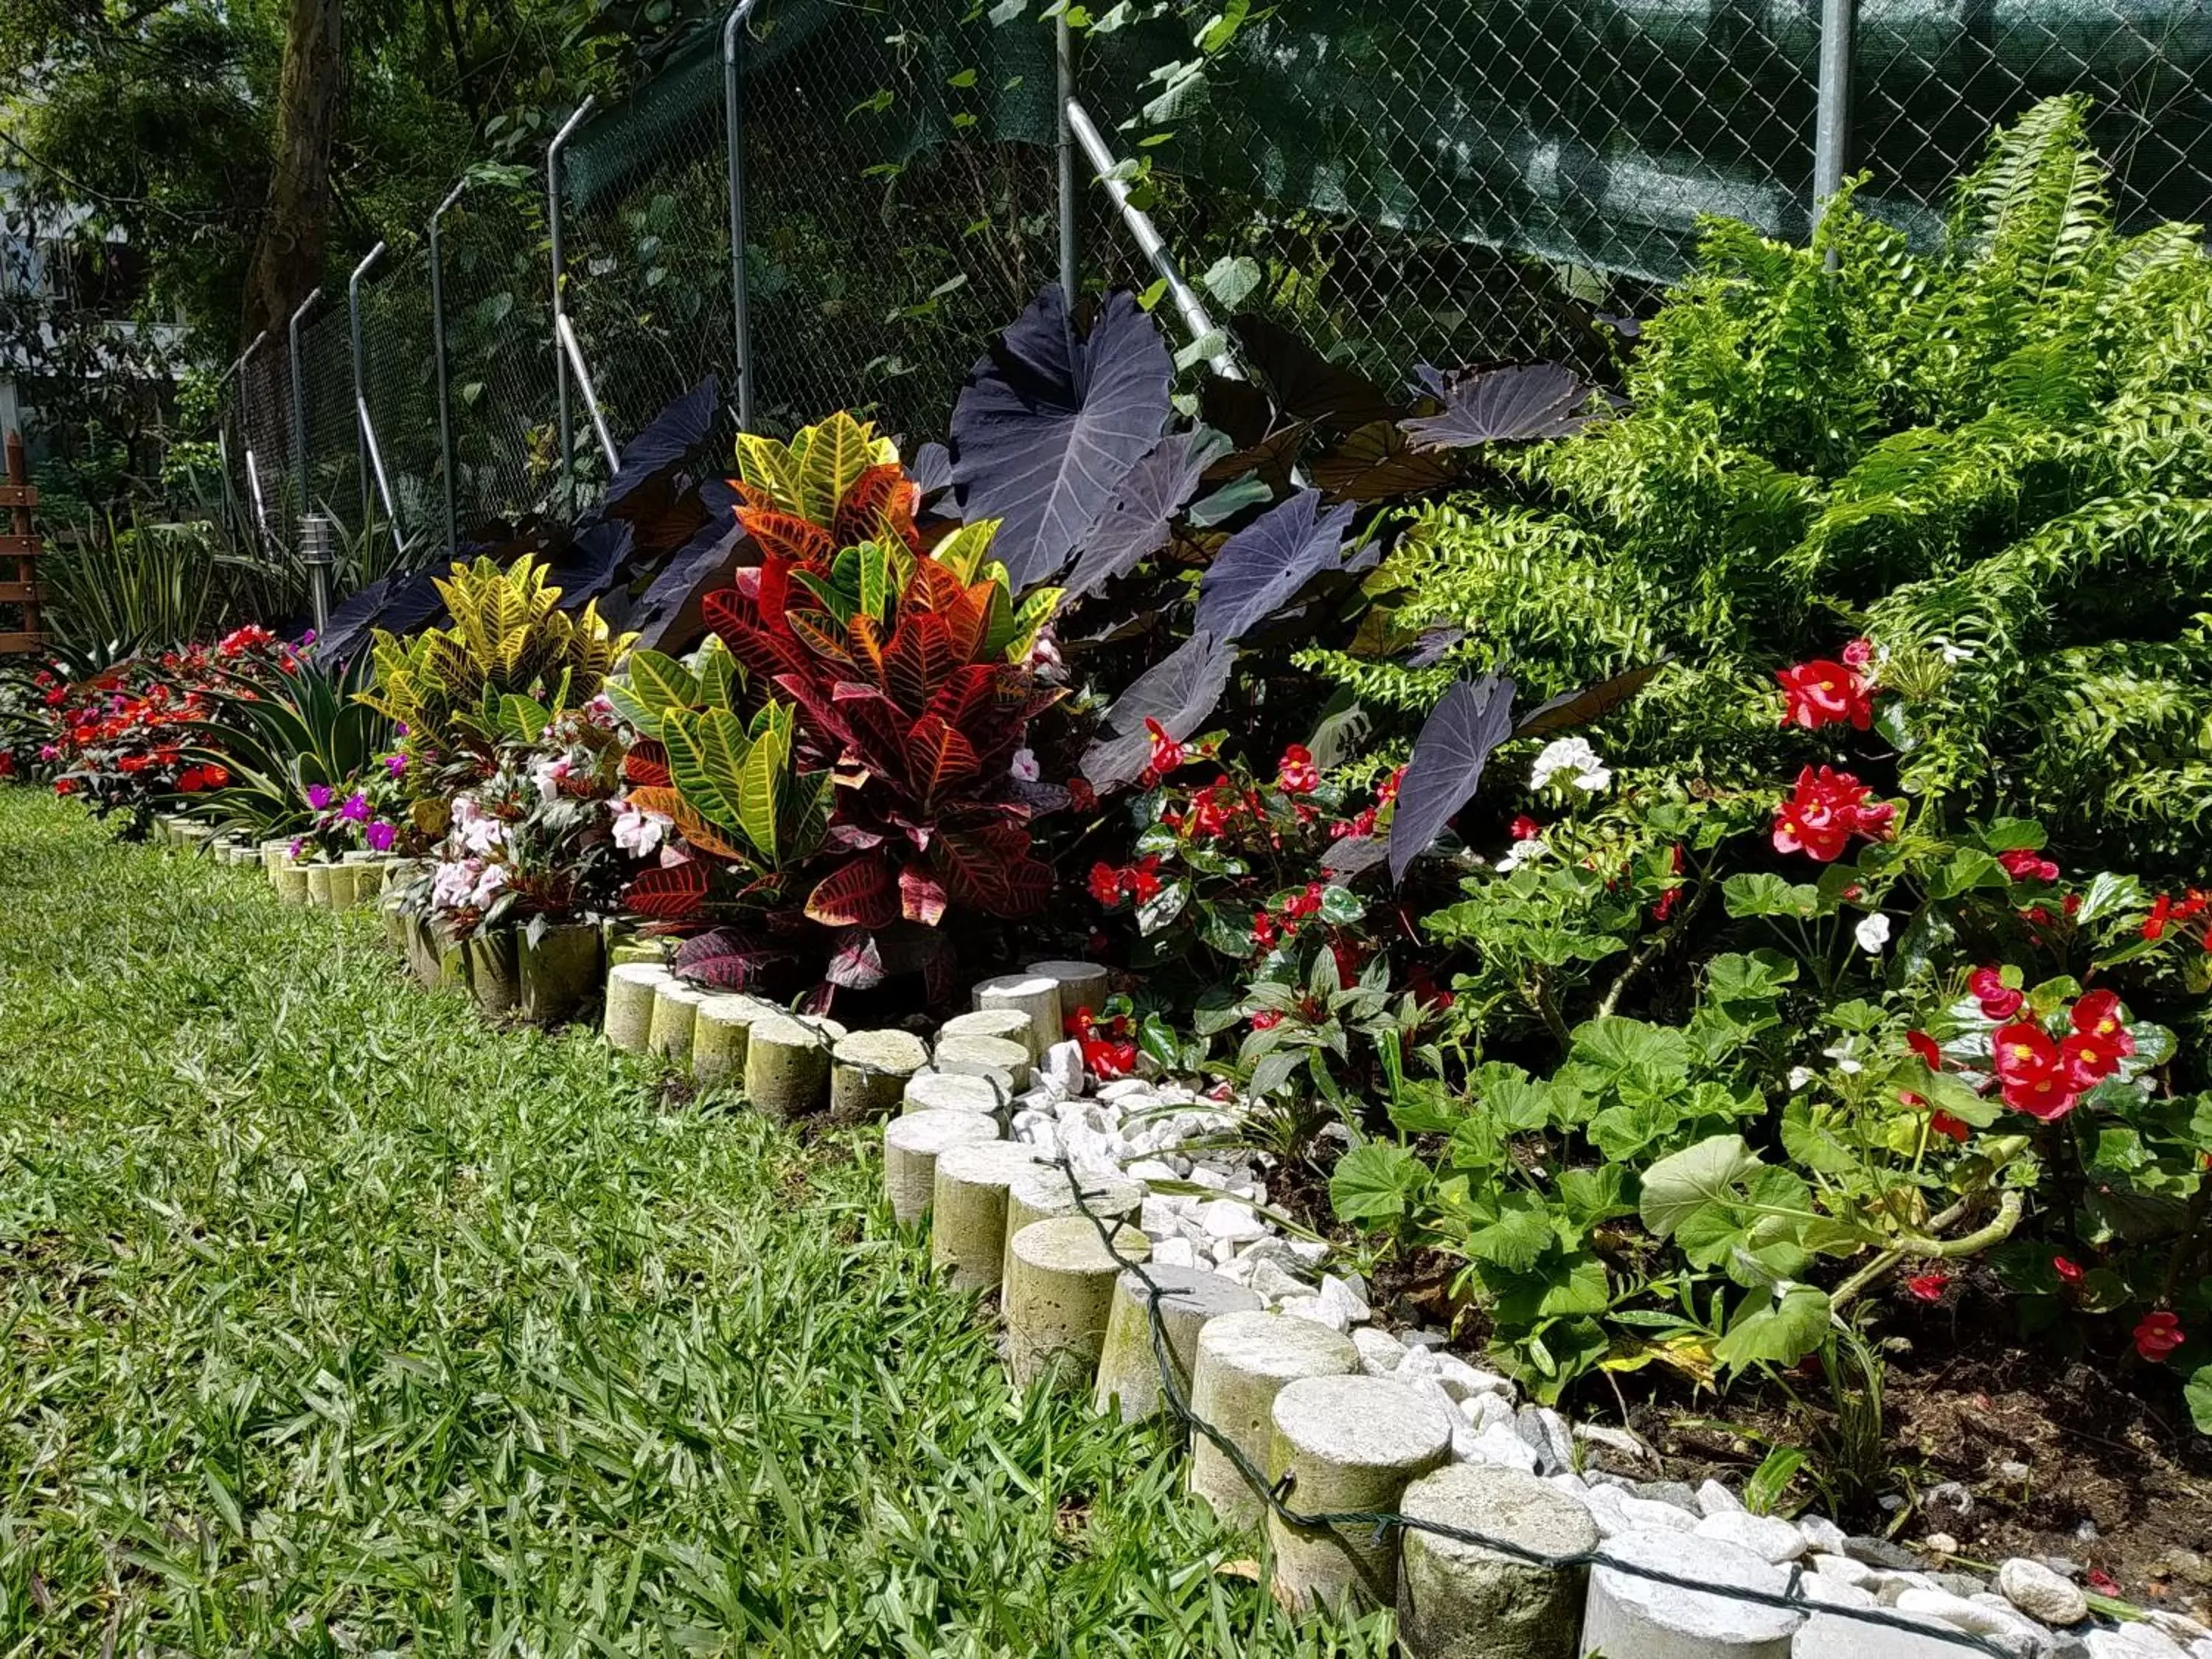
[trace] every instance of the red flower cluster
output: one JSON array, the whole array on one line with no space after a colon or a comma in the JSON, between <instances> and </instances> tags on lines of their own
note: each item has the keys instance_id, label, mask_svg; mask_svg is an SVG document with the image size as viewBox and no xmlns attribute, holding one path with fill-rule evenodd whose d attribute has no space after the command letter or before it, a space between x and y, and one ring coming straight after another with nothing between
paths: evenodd
<instances>
[{"instance_id":1,"label":"red flower cluster","mask_svg":"<svg viewBox=\"0 0 2212 1659\"><path fill-rule=\"evenodd\" d=\"M1860 641L1845 649L1846 662L1816 659L1776 672L1785 697L1784 726L1794 722L1810 731L1846 721L1859 732L1869 729L1872 720L1872 684L1856 670L1870 659L1870 651ZM1856 664L1849 660L1856 651Z\"/></svg>"},{"instance_id":2,"label":"red flower cluster","mask_svg":"<svg viewBox=\"0 0 2212 1659\"><path fill-rule=\"evenodd\" d=\"M1320 774L1310 752L1304 745L1294 744L1287 746L1279 762L1277 779L1278 786L1287 793L1297 794L1310 793L1320 787Z\"/></svg>"},{"instance_id":3,"label":"red flower cluster","mask_svg":"<svg viewBox=\"0 0 2212 1659\"><path fill-rule=\"evenodd\" d=\"M1322 905L1323 884L1316 880L1285 900L1273 915L1265 908L1255 910L1252 926L1255 945L1262 951L1272 949L1276 944L1296 937L1304 921L1319 914ZM1278 914L1282 918L1279 927L1275 917Z\"/></svg>"},{"instance_id":4,"label":"red flower cluster","mask_svg":"<svg viewBox=\"0 0 2212 1659\"><path fill-rule=\"evenodd\" d=\"M1155 786L1187 763L1190 756L1181 743L1170 736L1158 720L1147 717L1143 723L1152 744L1147 765L1140 775L1139 782L1148 788Z\"/></svg>"},{"instance_id":5,"label":"red flower cluster","mask_svg":"<svg viewBox=\"0 0 2212 1659\"><path fill-rule=\"evenodd\" d=\"M1826 766L1802 769L1792 796L1776 805L1772 842L1778 853L1803 852L1819 862L1832 862L1843 854L1854 835L1877 841L1887 839L1893 832L1895 807L1888 803L1874 804L1871 791L1853 775Z\"/></svg>"},{"instance_id":6,"label":"red flower cluster","mask_svg":"<svg viewBox=\"0 0 2212 1659\"><path fill-rule=\"evenodd\" d=\"M1101 1080L1111 1080L1127 1076L1135 1069L1138 1056L1133 1021L1127 1014L1100 1018L1085 1006L1064 1017L1063 1029L1066 1036L1079 1042L1086 1069Z\"/></svg>"},{"instance_id":7,"label":"red flower cluster","mask_svg":"<svg viewBox=\"0 0 2212 1659\"><path fill-rule=\"evenodd\" d=\"M2026 1000L2021 992L2005 986L2001 969L1995 966L1984 966L1974 970L1968 981L1969 994L1976 999L1984 1017L1993 1021L2008 1021Z\"/></svg>"},{"instance_id":8,"label":"red flower cluster","mask_svg":"<svg viewBox=\"0 0 2212 1659\"><path fill-rule=\"evenodd\" d=\"M2142 937L2148 941L2159 942L2169 927L2185 923L2212 905L2212 892L2191 887L2179 902L2169 895L2160 894L2155 899L2150 914L2141 926ZM2207 951L2212 951L2212 928L2208 928L2203 945Z\"/></svg>"},{"instance_id":9,"label":"red flower cluster","mask_svg":"<svg viewBox=\"0 0 2212 1659\"><path fill-rule=\"evenodd\" d=\"M1161 859L1154 854L1119 869L1102 861L1094 864L1088 878L1088 886L1094 899L1103 907L1113 908L1125 897L1142 905L1158 893L1163 884L1158 872Z\"/></svg>"},{"instance_id":10,"label":"red flower cluster","mask_svg":"<svg viewBox=\"0 0 2212 1659\"><path fill-rule=\"evenodd\" d=\"M195 765L185 768L178 777L176 787L180 793L191 793L223 787L230 781L230 775L225 767L213 763Z\"/></svg>"},{"instance_id":11,"label":"red flower cluster","mask_svg":"<svg viewBox=\"0 0 2212 1659\"><path fill-rule=\"evenodd\" d=\"M1993 1036L1993 1065L2006 1104L2045 1121L2057 1121L2072 1111L2081 1094L2116 1073L2122 1060L2135 1052L2136 1045L2124 1022L2117 996L2110 991L2096 991L2081 997L2068 1010L2069 1030L2057 1042L2039 1025L2022 1021L2002 1026Z\"/></svg>"},{"instance_id":12,"label":"red flower cluster","mask_svg":"<svg viewBox=\"0 0 2212 1659\"><path fill-rule=\"evenodd\" d=\"M1931 1271L1904 1280L1904 1288L1917 1299L1930 1304L1939 1301L1951 1280L1949 1275L1937 1271Z\"/></svg>"},{"instance_id":13,"label":"red flower cluster","mask_svg":"<svg viewBox=\"0 0 2212 1659\"><path fill-rule=\"evenodd\" d=\"M2061 873L2057 863L2028 849L2012 849L1998 855L1997 861L2014 881L2036 881L2047 884L2057 882Z\"/></svg>"}]
</instances>

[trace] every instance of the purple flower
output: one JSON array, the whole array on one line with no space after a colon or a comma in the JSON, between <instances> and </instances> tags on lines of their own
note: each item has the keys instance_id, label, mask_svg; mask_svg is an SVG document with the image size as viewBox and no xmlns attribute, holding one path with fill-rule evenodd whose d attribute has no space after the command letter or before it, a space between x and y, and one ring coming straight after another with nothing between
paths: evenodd
<instances>
[{"instance_id":1,"label":"purple flower","mask_svg":"<svg viewBox=\"0 0 2212 1659\"><path fill-rule=\"evenodd\" d=\"M58 759L60 756L60 750L56 745L49 744L40 745L39 755L40 761L50 763Z\"/></svg>"},{"instance_id":2,"label":"purple flower","mask_svg":"<svg viewBox=\"0 0 2212 1659\"><path fill-rule=\"evenodd\" d=\"M318 783L309 785L305 792L310 807L319 812L329 806L334 796L334 790L328 785Z\"/></svg>"},{"instance_id":3,"label":"purple flower","mask_svg":"<svg viewBox=\"0 0 2212 1659\"><path fill-rule=\"evenodd\" d=\"M396 780L403 775L407 767L407 759L404 754L395 753L386 758L385 763L390 777Z\"/></svg>"},{"instance_id":4,"label":"purple flower","mask_svg":"<svg viewBox=\"0 0 2212 1659\"><path fill-rule=\"evenodd\" d=\"M310 629L304 632L298 641L299 647L302 648L313 646L319 636L315 629Z\"/></svg>"},{"instance_id":5,"label":"purple flower","mask_svg":"<svg viewBox=\"0 0 2212 1659\"><path fill-rule=\"evenodd\" d=\"M289 847L287 855L290 861L298 862L304 845L304 837L293 839Z\"/></svg>"},{"instance_id":6,"label":"purple flower","mask_svg":"<svg viewBox=\"0 0 2212 1659\"><path fill-rule=\"evenodd\" d=\"M396 827L388 822L379 820L369 824L364 833L368 849L380 853L388 852L393 844L396 836Z\"/></svg>"},{"instance_id":7,"label":"purple flower","mask_svg":"<svg viewBox=\"0 0 2212 1659\"><path fill-rule=\"evenodd\" d=\"M397 735L404 738L410 735L410 728L406 723L403 721L395 723L395 729Z\"/></svg>"},{"instance_id":8,"label":"purple flower","mask_svg":"<svg viewBox=\"0 0 2212 1659\"><path fill-rule=\"evenodd\" d=\"M370 809L363 793L356 790L346 799L340 809L340 816L354 822L366 822L370 816Z\"/></svg>"}]
</instances>

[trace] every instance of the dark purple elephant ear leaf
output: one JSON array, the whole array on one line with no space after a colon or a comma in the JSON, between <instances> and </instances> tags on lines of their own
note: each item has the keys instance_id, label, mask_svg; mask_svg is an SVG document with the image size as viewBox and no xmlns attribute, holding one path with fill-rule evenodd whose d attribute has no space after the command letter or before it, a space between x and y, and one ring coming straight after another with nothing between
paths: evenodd
<instances>
[{"instance_id":1,"label":"dark purple elephant ear leaf","mask_svg":"<svg viewBox=\"0 0 2212 1659\"><path fill-rule=\"evenodd\" d=\"M1236 642L1291 599L1315 577L1340 566L1344 540L1357 510L1350 502L1323 512L1319 491L1309 489L1277 505L1227 539L1201 580L1196 614L1196 629L1226 641Z\"/></svg>"},{"instance_id":2,"label":"dark purple elephant ear leaf","mask_svg":"<svg viewBox=\"0 0 2212 1659\"><path fill-rule=\"evenodd\" d=\"M618 466L602 497L587 517L614 516L614 510L646 483L684 464L706 442L716 415L718 381L711 374L667 404L622 450Z\"/></svg>"},{"instance_id":3,"label":"dark purple elephant ear leaf","mask_svg":"<svg viewBox=\"0 0 2212 1659\"><path fill-rule=\"evenodd\" d=\"M1396 421L1407 412L1405 407L1355 370L1328 360L1296 335L1264 318L1248 315L1237 318L1231 325L1243 359L1265 381L1279 410L1292 419L1346 432L1377 421Z\"/></svg>"},{"instance_id":4,"label":"dark purple elephant ear leaf","mask_svg":"<svg viewBox=\"0 0 2212 1659\"><path fill-rule=\"evenodd\" d=\"M1570 435L1599 417L1589 411L1591 387L1563 364L1534 363L1486 368L1448 376L1425 366L1419 371L1425 386L1443 406L1439 413L1406 419L1400 425L1419 450L1433 450L1471 447L1495 442L1522 442Z\"/></svg>"},{"instance_id":5,"label":"dark purple elephant ear leaf","mask_svg":"<svg viewBox=\"0 0 2212 1659\"><path fill-rule=\"evenodd\" d=\"M1143 722L1155 720L1170 736L1180 741L1199 732L1218 703L1237 656L1236 647L1200 630L1126 688L1109 713L1109 735L1093 744L1082 757L1081 774L1097 789L1117 787L1133 781L1144 769L1152 744Z\"/></svg>"},{"instance_id":6,"label":"dark purple elephant ear leaf","mask_svg":"<svg viewBox=\"0 0 2212 1659\"><path fill-rule=\"evenodd\" d=\"M1168 542L1174 518L1194 495L1206 468L1226 449L1226 440L1208 429L1201 428L1164 438L1127 475L1115 501L1088 539L1066 585L1066 601L1079 599L1127 572Z\"/></svg>"},{"instance_id":7,"label":"dark purple elephant ear leaf","mask_svg":"<svg viewBox=\"0 0 2212 1659\"><path fill-rule=\"evenodd\" d=\"M1513 682L1504 676L1491 675L1473 682L1461 680L1451 686L1424 725L1401 783L1391 821L1389 856L1393 884L1401 884L1407 867L1432 844L1447 823L1475 793L1491 753L1512 734Z\"/></svg>"},{"instance_id":8,"label":"dark purple elephant ear leaf","mask_svg":"<svg viewBox=\"0 0 2212 1659\"><path fill-rule=\"evenodd\" d=\"M639 645L674 655L692 649L704 635L703 601L707 592L729 586L739 558L743 532L734 516L735 495L720 479L708 479L702 485L702 503L709 512L706 524L672 556L647 589L628 625L640 634Z\"/></svg>"},{"instance_id":9,"label":"dark purple elephant ear leaf","mask_svg":"<svg viewBox=\"0 0 2212 1659\"><path fill-rule=\"evenodd\" d=\"M1547 737L1593 721L1633 698L1672 659L1662 656L1659 660L1630 670L1590 686L1550 699L1528 712L1513 729L1514 738Z\"/></svg>"},{"instance_id":10,"label":"dark purple elephant ear leaf","mask_svg":"<svg viewBox=\"0 0 2212 1659\"><path fill-rule=\"evenodd\" d=\"M1016 593L1059 576L1116 499L1129 472L1158 442L1170 412L1171 358L1155 324L1126 292L1109 295L1088 336L1076 336L1065 298L1056 284L1048 287L970 373L951 416L953 481L963 519L1002 520L993 553L1005 565Z\"/></svg>"},{"instance_id":11,"label":"dark purple elephant ear leaf","mask_svg":"<svg viewBox=\"0 0 2212 1659\"><path fill-rule=\"evenodd\" d=\"M1417 638L1414 647L1405 659L1405 667L1423 668L1435 665L1454 647L1467 637L1466 629L1448 626L1439 626L1425 629Z\"/></svg>"},{"instance_id":12,"label":"dark purple elephant ear leaf","mask_svg":"<svg viewBox=\"0 0 2212 1659\"><path fill-rule=\"evenodd\" d=\"M950 452L944 444L933 441L921 445L908 465L908 471L926 504L953 486L952 465Z\"/></svg>"}]
</instances>

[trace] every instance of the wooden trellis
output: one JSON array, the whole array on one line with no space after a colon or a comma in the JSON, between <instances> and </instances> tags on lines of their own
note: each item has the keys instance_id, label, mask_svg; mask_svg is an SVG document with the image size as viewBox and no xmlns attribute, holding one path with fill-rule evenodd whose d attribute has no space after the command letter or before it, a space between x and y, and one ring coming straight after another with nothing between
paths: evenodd
<instances>
[{"instance_id":1,"label":"wooden trellis","mask_svg":"<svg viewBox=\"0 0 2212 1659\"><path fill-rule=\"evenodd\" d=\"M32 510L38 502L38 490L28 481L24 446L20 433L10 431L5 437L5 484L0 484L0 509L5 512L9 531L0 534L0 611L15 611L20 617L17 631L0 631L0 655L33 653L46 649L49 638L41 625L40 610L46 592L35 576L41 541L33 528Z\"/></svg>"}]
</instances>

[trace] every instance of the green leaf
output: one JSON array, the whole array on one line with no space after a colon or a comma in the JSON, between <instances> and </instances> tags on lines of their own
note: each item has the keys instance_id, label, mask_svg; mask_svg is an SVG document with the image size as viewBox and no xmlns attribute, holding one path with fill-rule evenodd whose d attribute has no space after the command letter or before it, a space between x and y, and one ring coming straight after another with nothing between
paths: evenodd
<instances>
[{"instance_id":1,"label":"green leaf","mask_svg":"<svg viewBox=\"0 0 2212 1659\"><path fill-rule=\"evenodd\" d=\"M1799 965L1781 952L1767 948L1747 953L1729 953L1714 957L1707 967L1706 994L1717 1002L1770 1001L1779 997L1798 977Z\"/></svg>"},{"instance_id":2,"label":"green leaf","mask_svg":"<svg viewBox=\"0 0 2212 1659\"><path fill-rule=\"evenodd\" d=\"M1758 1362L1791 1365L1820 1346L1829 1328L1832 1310L1826 1293L1809 1286L1794 1285L1778 1301L1760 1293L1752 1294L1740 1305L1726 1333L1714 1346L1714 1358L1724 1370L1735 1370Z\"/></svg>"},{"instance_id":3,"label":"green leaf","mask_svg":"<svg viewBox=\"0 0 2212 1659\"><path fill-rule=\"evenodd\" d=\"M1474 1259L1494 1263L1510 1271L1524 1272L1532 1267L1553 1241L1553 1229L1549 1217L1540 1206L1540 1200L1531 1199L1522 1206L1504 1209L1494 1222L1470 1231L1462 1242L1462 1248Z\"/></svg>"},{"instance_id":4,"label":"green leaf","mask_svg":"<svg viewBox=\"0 0 2212 1659\"><path fill-rule=\"evenodd\" d=\"M1731 875L1723 884L1723 902L1730 916L1739 919L1759 917L1793 917L1808 920L1820 914L1820 900L1818 886L1809 884L1796 885L1771 872Z\"/></svg>"},{"instance_id":5,"label":"green leaf","mask_svg":"<svg viewBox=\"0 0 2212 1659\"><path fill-rule=\"evenodd\" d=\"M1323 886L1319 915L1322 921L1334 925L1346 926L1358 922L1365 914L1366 905L1350 888L1339 884Z\"/></svg>"},{"instance_id":6,"label":"green leaf","mask_svg":"<svg viewBox=\"0 0 2212 1659\"><path fill-rule=\"evenodd\" d=\"M2074 917L2077 926L2084 927L2106 916L2147 909L2140 881L2135 876L2101 872L2093 877L2082 892L2081 903Z\"/></svg>"},{"instance_id":7,"label":"green leaf","mask_svg":"<svg viewBox=\"0 0 2212 1659\"><path fill-rule=\"evenodd\" d=\"M1190 896L1190 888L1188 883L1177 880L1166 883L1150 898L1138 907L1135 915L1140 937L1158 933L1181 915Z\"/></svg>"},{"instance_id":8,"label":"green leaf","mask_svg":"<svg viewBox=\"0 0 2212 1659\"><path fill-rule=\"evenodd\" d=\"M1639 1215L1647 1229L1661 1238L1671 1237L1682 1224L1710 1206L1733 1202L1735 1187L1764 1168L1739 1134L1713 1137L1658 1161L1644 1172Z\"/></svg>"},{"instance_id":9,"label":"green leaf","mask_svg":"<svg viewBox=\"0 0 2212 1659\"><path fill-rule=\"evenodd\" d=\"M1604 1016L1584 1022L1573 1034L1571 1059L1600 1072L1616 1089L1628 1084L1657 1094L1686 1085L1692 1054L1688 1037L1681 1030L1618 1016Z\"/></svg>"},{"instance_id":10,"label":"green leaf","mask_svg":"<svg viewBox=\"0 0 2212 1659\"><path fill-rule=\"evenodd\" d=\"M1808 1453L1801 1448L1779 1446L1772 1448L1746 1482L1743 1500L1753 1514L1772 1516L1791 1482L1808 1459Z\"/></svg>"},{"instance_id":11,"label":"green leaf","mask_svg":"<svg viewBox=\"0 0 2212 1659\"><path fill-rule=\"evenodd\" d=\"M2212 1435L2212 1364L2199 1368L2194 1372L2185 1387L2185 1395L2195 1427L2200 1434Z\"/></svg>"},{"instance_id":12,"label":"green leaf","mask_svg":"<svg viewBox=\"0 0 2212 1659\"><path fill-rule=\"evenodd\" d=\"M1370 1221L1398 1218L1408 1213L1413 1198L1427 1182L1428 1174L1421 1161L1404 1147L1390 1143L1371 1142L1347 1152L1337 1163L1330 1178L1330 1201L1336 1216L1346 1221Z\"/></svg>"},{"instance_id":13,"label":"green leaf","mask_svg":"<svg viewBox=\"0 0 2212 1659\"><path fill-rule=\"evenodd\" d=\"M1996 860L1989 854L1974 848L1960 848L1929 879L1930 896L1940 900L1954 898L1970 891L1984 889L2002 889L2009 884L2009 878Z\"/></svg>"},{"instance_id":14,"label":"green leaf","mask_svg":"<svg viewBox=\"0 0 2212 1659\"><path fill-rule=\"evenodd\" d=\"M1999 817L1990 820L1976 836L1980 845L1992 854L2019 850L2039 851L2045 844L2047 839L2042 825L2035 820Z\"/></svg>"}]
</instances>

